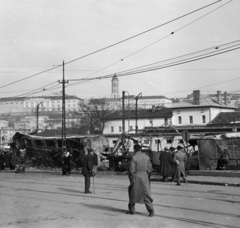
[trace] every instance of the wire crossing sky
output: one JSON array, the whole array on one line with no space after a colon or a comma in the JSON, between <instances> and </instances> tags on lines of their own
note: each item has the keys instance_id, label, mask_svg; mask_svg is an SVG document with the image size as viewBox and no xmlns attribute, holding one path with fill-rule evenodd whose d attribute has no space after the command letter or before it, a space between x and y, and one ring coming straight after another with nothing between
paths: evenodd
<instances>
[{"instance_id":1,"label":"wire crossing sky","mask_svg":"<svg viewBox=\"0 0 240 228\"><path fill-rule=\"evenodd\" d=\"M239 87L232 79L238 78L238 61L240 53L237 46L230 51L229 47L225 47L225 54L220 54L223 48L214 51L211 58L207 58L210 53L204 53L181 59L173 59L177 56L181 56L221 44L225 44L239 39L239 31L240 17L238 12L240 1L234 0L211 1L207 0L198 1L178 0L154 0L149 4L142 0L124 1L83 1L71 0L67 6L63 0L37 0L33 2L26 0L20 2L3 0L0 11L2 36L0 38L1 44L0 61L0 96L20 96L20 92L27 88L31 89L28 95L39 93L38 89L62 79L61 62L66 61L65 78L78 80L89 76L89 71L95 78L120 72L129 77L120 77L120 91L125 90L132 94L154 95L169 94L174 97L181 97L191 93L191 89L197 86L204 87L208 83L210 91L220 90L225 91L233 90L238 91ZM84 98L97 97L111 97L111 78L104 80L93 80L87 84L79 83L74 86L67 86L66 93ZM42 89L41 94L51 91L55 93L60 91L60 85L55 85L46 89ZM219 83L227 79L229 79L227 83ZM169 59L168 63L160 63ZM26 77L26 72L31 75Z\"/></svg>"}]
</instances>

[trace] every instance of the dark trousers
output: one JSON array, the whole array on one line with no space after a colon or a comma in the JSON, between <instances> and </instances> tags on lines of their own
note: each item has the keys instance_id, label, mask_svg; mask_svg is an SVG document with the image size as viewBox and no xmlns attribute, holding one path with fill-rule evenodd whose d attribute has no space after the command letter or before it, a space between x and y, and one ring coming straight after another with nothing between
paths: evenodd
<instances>
[{"instance_id":1,"label":"dark trousers","mask_svg":"<svg viewBox=\"0 0 240 228\"><path fill-rule=\"evenodd\" d=\"M88 175L86 175L84 176L85 180L85 193L90 191L90 177L92 176Z\"/></svg>"},{"instance_id":2,"label":"dark trousers","mask_svg":"<svg viewBox=\"0 0 240 228\"><path fill-rule=\"evenodd\" d=\"M152 211L153 209L152 199L150 198L148 194L145 194L144 197L144 203L148 212ZM129 202L128 207L129 211L134 212L135 212L135 203L133 202Z\"/></svg>"},{"instance_id":3,"label":"dark trousers","mask_svg":"<svg viewBox=\"0 0 240 228\"><path fill-rule=\"evenodd\" d=\"M185 183L187 183L187 180L185 175L181 175L182 178ZM177 178L177 184L180 185L181 184L180 177L179 175Z\"/></svg>"}]
</instances>

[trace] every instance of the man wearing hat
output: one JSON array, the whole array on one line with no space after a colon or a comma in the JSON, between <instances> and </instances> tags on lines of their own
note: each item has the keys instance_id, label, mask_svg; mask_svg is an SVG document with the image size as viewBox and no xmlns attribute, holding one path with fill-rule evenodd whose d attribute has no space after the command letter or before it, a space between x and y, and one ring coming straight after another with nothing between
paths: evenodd
<instances>
[{"instance_id":1,"label":"man wearing hat","mask_svg":"<svg viewBox=\"0 0 240 228\"><path fill-rule=\"evenodd\" d=\"M94 158L93 155L93 149L88 148L87 151L88 149L88 154L84 156L83 162L82 173L85 179L85 194L93 193L90 190L90 177L95 175L95 173L93 171Z\"/></svg>"},{"instance_id":2,"label":"man wearing hat","mask_svg":"<svg viewBox=\"0 0 240 228\"><path fill-rule=\"evenodd\" d=\"M160 173L163 177L163 182L165 182L168 177L171 176L172 167L171 164L171 154L169 152L168 148L166 147L165 146L164 151L162 151L159 158L160 162Z\"/></svg>"},{"instance_id":3,"label":"man wearing hat","mask_svg":"<svg viewBox=\"0 0 240 228\"><path fill-rule=\"evenodd\" d=\"M154 215L154 209L153 207L150 189L150 181L149 177L152 170L152 165L150 161L150 158L146 154L141 151L141 146L137 144L135 145L134 146L134 150L135 154L132 157L130 162L129 171L129 175L130 185L128 189L129 198L129 202L128 207L129 211L126 213L133 215L135 214L135 203L144 203L149 213L149 217L153 217Z\"/></svg>"},{"instance_id":4,"label":"man wearing hat","mask_svg":"<svg viewBox=\"0 0 240 228\"><path fill-rule=\"evenodd\" d=\"M186 153L182 152L183 148L182 146L178 146L177 148L177 152L174 155L174 156L173 160L176 165L176 172L177 184L175 185L181 185L180 177L182 177L184 182L187 184L187 182L185 172L185 163L187 160L187 158Z\"/></svg>"}]
</instances>

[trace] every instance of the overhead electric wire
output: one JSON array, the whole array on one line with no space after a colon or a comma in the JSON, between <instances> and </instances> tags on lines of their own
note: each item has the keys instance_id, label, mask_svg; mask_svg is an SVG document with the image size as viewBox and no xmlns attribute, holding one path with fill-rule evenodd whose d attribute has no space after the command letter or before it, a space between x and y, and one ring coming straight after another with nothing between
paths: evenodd
<instances>
[{"instance_id":1,"label":"overhead electric wire","mask_svg":"<svg viewBox=\"0 0 240 228\"><path fill-rule=\"evenodd\" d=\"M169 67L170 66L180 65L181 64L190 62L199 60L205 58L206 58L220 54L231 51L235 50L240 48L239 46L240 44L238 44L231 47L233 49L227 48L226 48L213 52L207 53L197 56L192 57L185 59L173 62L174 63L168 63L164 65L161 65L153 67L140 70L136 71L128 71L123 74L119 73L121 74L115 74L119 77L123 75L125 76L126 75L140 73L156 70ZM215 53L215 52L220 52L222 53Z\"/></svg>"},{"instance_id":2,"label":"overhead electric wire","mask_svg":"<svg viewBox=\"0 0 240 228\"><path fill-rule=\"evenodd\" d=\"M57 82L54 82L46 85L33 90L26 93L21 94L13 97L9 97L9 100L8 97L5 99L8 99L3 101L4 103L12 101L18 100L24 97L27 97L33 94L36 94L44 91L39 91L37 90L39 90L44 89L49 86ZM37 93L34 91L38 91ZM1 102L1 98L0 100Z\"/></svg>"},{"instance_id":3,"label":"overhead electric wire","mask_svg":"<svg viewBox=\"0 0 240 228\"><path fill-rule=\"evenodd\" d=\"M236 40L234 41L233 41L226 43L220 45L214 46L210 48L205 49L198 51L183 55L179 56L164 60L149 64L138 67L132 68L132 69L119 72L117 73L123 73L131 70L140 69L148 66L155 65L161 63L169 62L170 61L179 59L190 56L198 54L212 50L215 50L217 48L225 47L225 46L233 44L238 43L240 42L240 40Z\"/></svg>"},{"instance_id":4,"label":"overhead electric wire","mask_svg":"<svg viewBox=\"0 0 240 228\"><path fill-rule=\"evenodd\" d=\"M208 56L201 56L203 57L196 56L194 59L188 60L184 62L183 61L179 63L179 61L175 65L174 61L171 65L169 65L163 67L159 67L153 70L158 70L163 68L170 67L178 65L183 64L190 62L195 61L202 59L203 59L217 55L219 55L228 52L233 51L240 48L240 47L232 48L232 47L237 46L239 45L233 45L233 46L226 48L222 49L224 50L218 50L217 48L217 51L215 50L216 53L213 52L209 53L208 52ZM105 79L113 77L113 74L92 78L87 79L83 78L81 82L77 82L80 83L85 83L94 80L98 80ZM195 89L208 87L211 86L224 83L231 81L238 80L240 79L240 77L235 79L227 80L222 82L216 83L209 85L195 88ZM189 89L187 90L178 91L167 93L163 93L165 94L169 94L179 92L183 92L191 90ZM131 75L130 73L123 75L119 75L118 73L116 74L118 77ZM234 44L238 41L232 41L234 42L230 42L227 44ZM226 46L226 44L222 44L224 45L219 45L222 46ZM200 53L202 53L202 51L197 52ZM142 73L144 72L139 72L137 73ZM135 72L133 73L136 74L137 72ZM143 71L146 72L147 70ZM184 55L187 56L189 55ZM208 48L207 50L209 50ZM150 71L152 71L151 69ZM226 49L228 50L225 50Z\"/></svg>"},{"instance_id":5,"label":"overhead electric wire","mask_svg":"<svg viewBox=\"0 0 240 228\"><path fill-rule=\"evenodd\" d=\"M232 45L232 46L221 49L215 47L215 50L208 53L203 53L205 54L198 55L173 62L168 63L164 65L160 65L152 67L142 69L138 70L132 70L132 69L116 73L112 74L107 74L109 75L95 77L89 78L76 79L76 81L84 81L99 80L112 77L115 75L118 77L126 76L134 74L138 74L150 71L166 68L191 62L207 58L217 55L218 55L235 50L240 48L240 43L238 44ZM197 51L199 52L194 52L197 53L202 53L202 51ZM176 57L172 59L179 59L179 57ZM233 41L235 42L229 42L231 43L235 43L238 41ZM188 55L184 55L184 56L188 56L192 54L186 54ZM222 46L226 46L224 43ZM163 62L167 62L165 61L160 61ZM140 67L138 68L142 68L144 67ZM206 49L209 50L211 49Z\"/></svg>"},{"instance_id":6,"label":"overhead electric wire","mask_svg":"<svg viewBox=\"0 0 240 228\"><path fill-rule=\"evenodd\" d=\"M175 18L171 20L159 25L132 36L115 43L111 45L105 47L98 50L82 56L67 62L65 62L65 65L69 64L78 60L85 58L89 56L97 53L112 47L125 42L132 39L142 35L149 32L166 25L180 19L197 12L213 5L222 1L220 0L214 2L199 8L190 12ZM59 65L57 66L56 66L46 70L40 72L29 76L18 80L7 84L2 86L0 86L0 89L17 83L25 80L39 75L47 72L60 67L63 65Z\"/></svg>"},{"instance_id":7,"label":"overhead electric wire","mask_svg":"<svg viewBox=\"0 0 240 228\"><path fill-rule=\"evenodd\" d=\"M231 81L240 80L240 77L236 78L220 82L211 84L204 86L197 87L185 90L178 91L165 93L163 94L170 94L175 93L184 92L197 89L204 88L217 85L229 82Z\"/></svg>"},{"instance_id":8,"label":"overhead electric wire","mask_svg":"<svg viewBox=\"0 0 240 228\"><path fill-rule=\"evenodd\" d=\"M125 60L127 58L131 57L131 56L136 54L149 47L170 36L171 36L177 32L185 28L199 20L210 14L219 9L228 4L232 1L234 0L230 0L230 1L226 3L207 13L192 21L176 30L156 41L150 44L135 52L121 59L121 61Z\"/></svg>"},{"instance_id":9,"label":"overhead electric wire","mask_svg":"<svg viewBox=\"0 0 240 228\"><path fill-rule=\"evenodd\" d=\"M196 54L203 54L201 53L212 51L213 52L220 51L224 50L223 47L228 47L229 49L229 45L233 45L232 47L239 45L240 40L236 40L234 41L233 41L216 46L198 51L183 55L168 59L145 65L138 67L132 68L132 69L119 72L116 73L117 76L121 76L121 74L126 73L133 72L133 70L137 69L141 69L145 67L155 65L161 63L170 62L174 60L179 60L178 63L180 60L178 59L181 59L185 58L186 61L186 57L192 56L196 58ZM78 84L83 83L83 81L87 81L86 76L85 78L72 80L73 81L78 81L78 82L71 84L67 85L68 87L71 86ZM94 79L103 79L101 78L105 76L101 76L96 78L91 78ZM112 74L108 75L106 75L107 77L109 76L110 78L114 75ZM173 63L177 63L177 62L171 62ZM90 77L89 80L91 80L91 79ZM206 56L207 53L205 53ZM210 54L209 52L208 54ZM150 67L149 69L151 69ZM141 73L140 71L139 73ZM198 56L199 58L199 55Z\"/></svg>"},{"instance_id":10,"label":"overhead electric wire","mask_svg":"<svg viewBox=\"0 0 240 228\"><path fill-rule=\"evenodd\" d=\"M201 19L215 11L230 3L230 2L234 0L230 0L230 1L216 8L196 19L185 25L165 36L150 44L132 53L109 65L85 77L85 78L89 77L106 69L112 66L117 64L117 63L121 62L126 59L142 51L151 46L168 37L171 36L177 32L183 29L197 21ZM70 78L69 80L71 80Z\"/></svg>"}]
</instances>

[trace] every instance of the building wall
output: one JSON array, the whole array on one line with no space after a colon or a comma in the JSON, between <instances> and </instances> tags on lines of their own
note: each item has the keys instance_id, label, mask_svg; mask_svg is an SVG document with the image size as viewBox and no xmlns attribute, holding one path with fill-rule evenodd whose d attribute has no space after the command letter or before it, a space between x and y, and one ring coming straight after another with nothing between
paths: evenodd
<instances>
[{"instance_id":1,"label":"building wall","mask_svg":"<svg viewBox=\"0 0 240 228\"><path fill-rule=\"evenodd\" d=\"M16 132L13 128L1 128L0 133L0 145L6 145L11 142L12 138Z\"/></svg>"},{"instance_id":2,"label":"building wall","mask_svg":"<svg viewBox=\"0 0 240 228\"><path fill-rule=\"evenodd\" d=\"M203 126L207 124L211 121L221 112L232 112L235 110L220 108L209 107L211 108L204 107L200 107L198 108L188 108L180 109L182 108L172 110L173 114L172 120L172 124L176 126L189 125L203 125ZM192 123L190 123L190 118L192 118ZM181 122L180 124L179 119L181 116Z\"/></svg>"},{"instance_id":3,"label":"building wall","mask_svg":"<svg viewBox=\"0 0 240 228\"><path fill-rule=\"evenodd\" d=\"M156 118L152 119L148 118L144 119L140 118L142 119L138 119L137 123L138 127L138 129L143 129L146 127L158 127L162 126L166 123L167 123L171 122L171 118L167 118L166 120L163 118ZM119 120L115 120L107 121L104 129L103 134L121 134L122 132L122 121L120 118ZM126 133L127 131L132 129L131 133L132 132L135 132L136 126L136 119L132 119L128 120L126 117L125 122L125 129Z\"/></svg>"}]
</instances>

